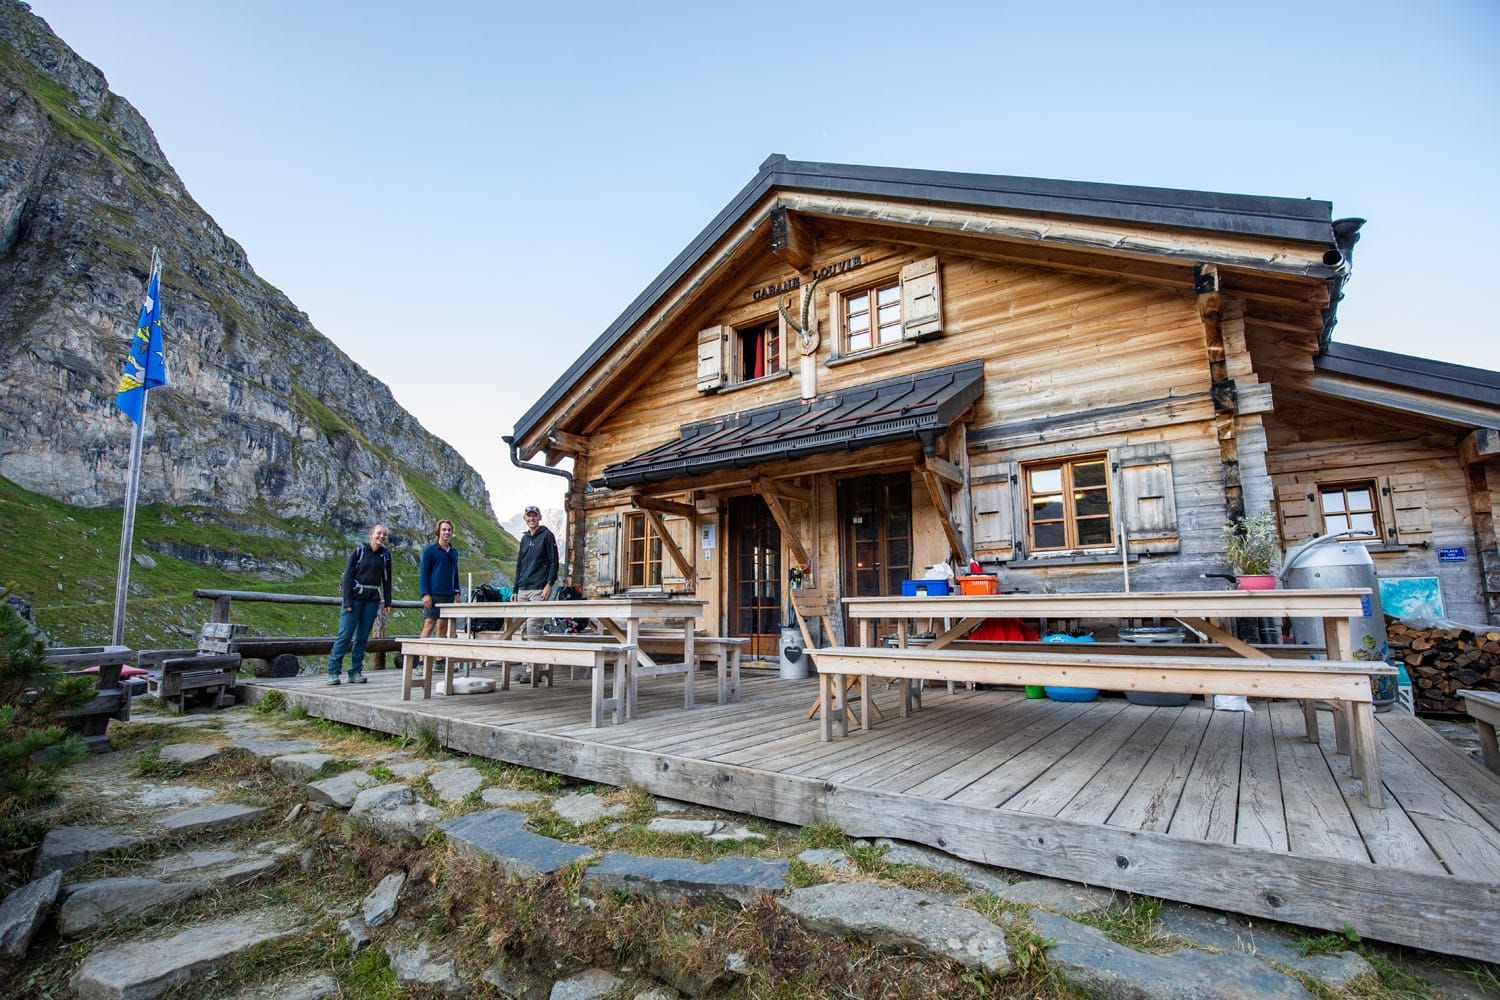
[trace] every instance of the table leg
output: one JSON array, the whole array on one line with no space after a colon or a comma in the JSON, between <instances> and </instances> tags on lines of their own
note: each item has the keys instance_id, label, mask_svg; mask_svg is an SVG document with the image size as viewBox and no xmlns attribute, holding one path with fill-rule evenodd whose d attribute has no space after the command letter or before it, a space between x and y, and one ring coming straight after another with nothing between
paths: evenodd
<instances>
[{"instance_id":1,"label":"table leg","mask_svg":"<svg viewBox=\"0 0 1500 1000\"><path fill-rule=\"evenodd\" d=\"M898 710L898 717L905 718L909 716L911 705L911 692L912 684L910 678L900 678L897 683L899 703ZM907 648L909 643L909 632L907 619L903 618L897 621L897 647L903 649ZM868 706L866 706L866 719L869 715Z\"/></svg>"},{"instance_id":2,"label":"table leg","mask_svg":"<svg viewBox=\"0 0 1500 1000\"><path fill-rule=\"evenodd\" d=\"M1337 702L1334 707L1335 752L1341 755L1350 755L1350 744L1352 709L1351 703L1343 702Z\"/></svg>"},{"instance_id":3,"label":"table leg","mask_svg":"<svg viewBox=\"0 0 1500 1000\"><path fill-rule=\"evenodd\" d=\"M834 723L835 734L841 737L848 736L848 724L849 702L847 690L848 675L836 675L834 687L834 706L831 713L835 716Z\"/></svg>"},{"instance_id":4,"label":"table leg","mask_svg":"<svg viewBox=\"0 0 1500 1000\"><path fill-rule=\"evenodd\" d=\"M832 737L832 675L826 672L820 672L818 676L819 687L820 729L820 739L825 742L831 741Z\"/></svg>"},{"instance_id":5,"label":"table leg","mask_svg":"<svg viewBox=\"0 0 1500 1000\"><path fill-rule=\"evenodd\" d=\"M454 679L455 675L454 664L454 658L450 656L444 658L445 675L444 680L445 687L444 692L446 696L454 696Z\"/></svg>"},{"instance_id":6,"label":"table leg","mask_svg":"<svg viewBox=\"0 0 1500 1000\"><path fill-rule=\"evenodd\" d=\"M731 692L732 701L736 702L740 701L740 650L738 644L734 644L730 650Z\"/></svg>"},{"instance_id":7,"label":"table leg","mask_svg":"<svg viewBox=\"0 0 1500 1000\"><path fill-rule=\"evenodd\" d=\"M424 699L430 699L432 695L433 681L433 674L435 667L434 657L428 656L423 656L423 683Z\"/></svg>"},{"instance_id":8,"label":"table leg","mask_svg":"<svg viewBox=\"0 0 1500 1000\"><path fill-rule=\"evenodd\" d=\"M1486 768L1500 775L1500 746L1494 725L1483 720L1476 719L1476 729L1480 742L1482 759Z\"/></svg>"},{"instance_id":9,"label":"table leg","mask_svg":"<svg viewBox=\"0 0 1500 1000\"><path fill-rule=\"evenodd\" d=\"M860 680L862 704L861 719L861 730L870 730L873 701L871 679L870 675L861 675Z\"/></svg>"},{"instance_id":10,"label":"table leg","mask_svg":"<svg viewBox=\"0 0 1500 1000\"><path fill-rule=\"evenodd\" d=\"M603 723L602 710L604 679L604 668L605 664L602 656L596 653L596 661L591 671L591 728L601 728Z\"/></svg>"},{"instance_id":11,"label":"table leg","mask_svg":"<svg viewBox=\"0 0 1500 1000\"><path fill-rule=\"evenodd\" d=\"M1349 618L1328 618L1323 621L1324 627L1326 655L1327 660L1347 660L1352 658L1352 642ZM1335 705L1335 720L1336 752L1342 754L1349 753L1349 706Z\"/></svg>"},{"instance_id":12,"label":"table leg","mask_svg":"<svg viewBox=\"0 0 1500 1000\"><path fill-rule=\"evenodd\" d=\"M697 665L695 655L695 635L694 620L685 620L684 625L684 663L686 668L684 676L684 709L691 709L695 707L695 695L694 684Z\"/></svg>"},{"instance_id":13,"label":"table leg","mask_svg":"<svg viewBox=\"0 0 1500 1000\"><path fill-rule=\"evenodd\" d=\"M717 690L717 702L722 705L728 702L728 667L729 653L725 649L716 658Z\"/></svg>"},{"instance_id":14,"label":"table leg","mask_svg":"<svg viewBox=\"0 0 1500 1000\"><path fill-rule=\"evenodd\" d=\"M414 655L403 653L401 658L402 662L402 701L409 701L411 696Z\"/></svg>"},{"instance_id":15,"label":"table leg","mask_svg":"<svg viewBox=\"0 0 1500 1000\"><path fill-rule=\"evenodd\" d=\"M1305 730L1307 741L1316 745L1320 740L1317 718L1316 702L1312 699L1305 699L1301 702L1304 714Z\"/></svg>"},{"instance_id":16,"label":"table leg","mask_svg":"<svg viewBox=\"0 0 1500 1000\"><path fill-rule=\"evenodd\" d=\"M638 705L637 676L633 665L641 663L642 657L639 647L640 637L640 620L635 618L627 619L625 632L627 643L633 647L630 655L632 659L632 666L628 680L628 697L627 718L635 719Z\"/></svg>"},{"instance_id":17,"label":"table leg","mask_svg":"<svg viewBox=\"0 0 1500 1000\"><path fill-rule=\"evenodd\" d=\"M1351 771L1357 763L1357 773L1363 782L1366 802L1372 808L1383 808L1382 782L1377 754L1374 712L1372 702L1354 703L1351 721L1354 729L1354 740L1358 753L1351 757Z\"/></svg>"},{"instance_id":18,"label":"table leg","mask_svg":"<svg viewBox=\"0 0 1500 1000\"><path fill-rule=\"evenodd\" d=\"M628 654L613 657L613 725L620 725L624 719L625 701L627 689L625 679L630 669L630 658Z\"/></svg>"}]
</instances>

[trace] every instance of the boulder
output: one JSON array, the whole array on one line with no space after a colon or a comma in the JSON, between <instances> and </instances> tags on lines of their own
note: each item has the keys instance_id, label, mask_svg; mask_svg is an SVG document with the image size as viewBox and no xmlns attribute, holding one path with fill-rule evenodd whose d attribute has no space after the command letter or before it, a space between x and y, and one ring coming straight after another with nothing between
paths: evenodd
<instances>
[{"instance_id":1,"label":"boulder","mask_svg":"<svg viewBox=\"0 0 1500 1000\"><path fill-rule=\"evenodd\" d=\"M621 853L610 853L584 874L585 881L609 890L650 897L667 902L727 901L746 906L759 893L774 893L784 890L788 862L781 859L730 857L704 863L683 859L644 857Z\"/></svg>"},{"instance_id":2,"label":"boulder","mask_svg":"<svg viewBox=\"0 0 1500 1000\"><path fill-rule=\"evenodd\" d=\"M17 960L24 955L35 933L57 900L62 874L59 870L51 873L11 892L0 905L0 960Z\"/></svg>"},{"instance_id":3,"label":"boulder","mask_svg":"<svg viewBox=\"0 0 1500 1000\"><path fill-rule=\"evenodd\" d=\"M310 801L342 809L350 809L359 791L377 784L377 780L363 770L350 770L322 780L311 782L306 785Z\"/></svg>"},{"instance_id":4,"label":"boulder","mask_svg":"<svg viewBox=\"0 0 1500 1000\"><path fill-rule=\"evenodd\" d=\"M440 799L449 803L461 801L473 792L478 790L483 785L483 777L477 769L472 766L438 770L429 777L429 783Z\"/></svg>"},{"instance_id":5,"label":"boulder","mask_svg":"<svg viewBox=\"0 0 1500 1000\"><path fill-rule=\"evenodd\" d=\"M300 932L283 914L263 912L240 915L229 919L198 924L166 937L132 941L97 949L86 958L71 982L79 1000L150 1000L179 985L198 979L252 948Z\"/></svg>"},{"instance_id":6,"label":"boulder","mask_svg":"<svg viewBox=\"0 0 1500 1000\"><path fill-rule=\"evenodd\" d=\"M864 883L830 883L796 890L781 899L778 903L812 931L860 938L879 946L937 956L1000 975L1009 970L1011 964L1005 937L1001 929L981 915L940 896L907 889Z\"/></svg>"},{"instance_id":7,"label":"boulder","mask_svg":"<svg viewBox=\"0 0 1500 1000\"><path fill-rule=\"evenodd\" d=\"M539 835L524 829L525 816L511 810L496 809L469 813L443 822L440 826L454 849L492 861L508 873L525 878L554 871L576 861L592 857L594 852L590 849Z\"/></svg>"},{"instance_id":8,"label":"boulder","mask_svg":"<svg viewBox=\"0 0 1500 1000\"><path fill-rule=\"evenodd\" d=\"M398 871L386 875L376 887L365 899L362 906L362 917L365 925L369 928L378 927L387 922L395 915L401 890L404 886L407 876L405 872Z\"/></svg>"},{"instance_id":9,"label":"boulder","mask_svg":"<svg viewBox=\"0 0 1500 1000\"><path fill-rule=\"evenodd\" d=\"M339 928L349 940L351 951L357 952L368 946L372 942L372 937L366 924L360 916L356 915L345 919L339 924Z\"/></svg>"},{"instance_id":10,"label":"boulder","mask_svg":"<svg viewBox=\"0 0 1500 1000\"><path fill-rule=\"evenodd\" d=\"M350 819L379 837L393 844L420 842L443 817L441 810L417 800L411 788L402 784L389 784L370 787L359 792L350 810Z\"/></svg>"},{"instance_id":11,"label":"boulder","mask_svg":"<svg viewBox=\"0 0 1500 1000\"><path fill-rule=\"evenodd\" d=\"M266 808L239 804L217 804L194 807L171 815L158 821L158 825L164 833L175 836L212 831L220 831L235 828L255 822L267 813Z\"/></svg>"},{"instance_id":12,"label":"boulder","mask_svg":"<svg viewBox=\"0 0 1500 1000\"><path fill-rule=\"evenodd\" d=\"M275 776L289 783L303 783L313 778L322 770L324 766L335 759L333 755L315 752L301 752L288 754L270 759L270 768Z\"/></svg>"}]
</instances>

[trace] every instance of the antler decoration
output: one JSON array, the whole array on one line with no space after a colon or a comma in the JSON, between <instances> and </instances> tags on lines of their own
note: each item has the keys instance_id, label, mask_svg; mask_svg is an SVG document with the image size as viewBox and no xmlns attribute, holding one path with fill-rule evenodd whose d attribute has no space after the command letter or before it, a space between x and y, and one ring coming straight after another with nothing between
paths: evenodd
<instances>
[{"instance_id":1,"label":"antler decoration","mask_svg":"<svg viewBox=\"0 0 1500 1000\"><path fill-rule=\"evenodd\" d=\"M783 297L778 308L780 316L798 335L800 353L805 356L812 356L818 348L820 339L816 330L809 329L809 315L815 291L822 278L814 278L803 295L800 323L792 317L787 308L788 297Z\"/></svg>"}]
</instances>

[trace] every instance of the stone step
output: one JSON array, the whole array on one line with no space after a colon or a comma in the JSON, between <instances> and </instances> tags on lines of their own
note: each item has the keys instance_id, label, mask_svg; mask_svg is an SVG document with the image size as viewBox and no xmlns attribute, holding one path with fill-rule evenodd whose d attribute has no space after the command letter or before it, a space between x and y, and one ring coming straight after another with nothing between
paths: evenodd
<instances>
[{"instance_id":1,"label":"stone step","mask_svg":"<svg viewBox=\"0 0 1500 1000\"><path fill-rule=\"evenodd\" d=\"M231 803L199 806L170 815L158 821L159 828L166 834L176 836L237 828L259 820L268 811L263 807Z\"/></svg>"},{"instance_id":2,"label":"stone step","mask_svg":"<svg viewBox=\"0 0 1500 1000\"><path fill-rule=\"evenodd\" d=\"M610 853L584 874L585 882L610 890L645 896L668 902L692 902L727 901L746 906L757 894L784 891L788 864L787 860L740 857L726 857L705 864L691 860Z\"/></svg>"},{"instance_id":3,"label":"stone step","mask_svg":"<svg viewBox=\"0 0 1500 1000\"><path fill-rule=\"evenodd\" d=\"M260 945L297 934L301 929L284 913L263 911L195 925L170 936L136 941L101 948L88 955L71 983L79 1000L149 1000L224 965L234 957Z\"/></svg>"},{"instance_id":4,"label":"stone step","mask_svg":"<svg viewBox=\"0 0 1500 1000\"><path fill-rule=\"evenodd\" d=\"M66 826L53 828L45 836L34 863L34 876L39 877L55 871L66 872L98 857L135 846L144 842L145 838L137 834L114 828L90 826Z\"/></svg>"},{"instance_id":5,"label":"stone step","mask_svg":"<svg viewBox=\"0 0 1500 1000\"><path fill-rule=\"evenodd\" d=\"M571 863L595 855L591 849L535 834L524 829L525 816L508 809L498 808L470 813L445 821L439 825L455 849L493 861L506 872L525 878L555 871Z\"/></svg>"}]
</instances>

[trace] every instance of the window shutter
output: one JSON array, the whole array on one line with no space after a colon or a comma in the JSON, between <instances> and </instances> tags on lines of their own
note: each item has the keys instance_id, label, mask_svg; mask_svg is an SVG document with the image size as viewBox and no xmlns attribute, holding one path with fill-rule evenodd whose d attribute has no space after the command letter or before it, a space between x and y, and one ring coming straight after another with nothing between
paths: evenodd
<instances>
[{"instance_id":1,"label":"window shutter","mask_svg":"<svg viewBox=\"0 0 1500 1000\"><path fill-rule=\"evenodd\" d=\"M1181 546L1176 508L1170 449L1164 445L1122 447L1119 452L1122 512L1131 551L1142 553L1166 553L1179 551Z\"/></svg>"},{"instance_id":2,"label":"window shutter","mask_svg":"<svg viewBox=\"0 0 1500 1000\"><path fill-rule=\"evenodd\" d=\"M691 521L686 518L664 514L662 519L668 534L690 562L694 562L694 540L691 534ZM662 586L665 588L686 589L686 578L664 545L661 560L661 570Z\"/></svg>"},{"instance_id":3,"label":"window shutter","mask_svg":"<svg viewBox=\"0 0 1500 1000\"><path fill-rule=\"evenodd\" d=\"M1424 476L1419 472L1407 472L1384 478L1381 484L1382 492L1387 492L1390 498L1394 524L1390 533L1399 545L1422 545L1431 542L1432 532Z\"/></svg>"},{"instance_id":4,"label":"window shutter","mask_svg":"<svg viewBox=\"0 0 1500 1000\"><path fill-rule=\"evenodd\" d=\"M970 478L970 490L973 506L973 540L974 558L981 560L1010 560L1016 557L1015 526L1016 464L1011 461L995 464L972 467Z\"/></svg>"},{"instance_id":5,"label":"window shutter","mask_svg":"<svg viewBox=\"0 0 1500 1000\"><path fill-rule=\"evenodd\" d=\"M942 309L938 259L936 256L905 265L900 272L901 306L905 340L916 341L942 335Z\"/></svg>"},{"instance_id":6,"label":"window shutter","mask_svg":"<svg viewBox=\"0 0 1500 1000\"><path fill-rule=\"evenodd\" d=\"M1276 487L1276 499L1283 544L1288 549L1297 543L1320 535L1321 518L1317 507L1316 489L1311 483L1282 483Z\"/></svg>"},{"instance_id":7,"label":"window shutter","mask_svg":"<svg viewBox=\"0 0 1500 1000\"><path fill-rule=\"evenodd\" d=\"M697 342L697 389L701 392L713 392L723 386L727 380L728 367L726 360L729 353L732 328L720 325L700 331Z\"/></svg>"},{"instance_id":8,"label":"window shutter","mask_svg":"<svg viewBox=\"0 0 1500 1000\"><path fill-rule=\"evenodd\" d=\"M590 547L595 561L594 587L597 592L614 593L617 588L619 515L608 515L597 519L594 523Z\"/></svg>"}]
</instances>

